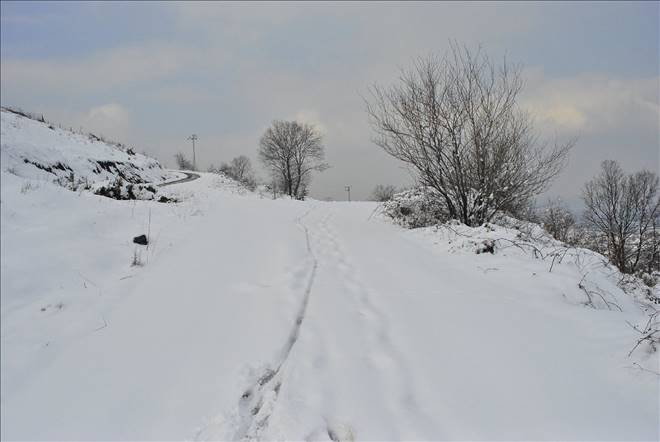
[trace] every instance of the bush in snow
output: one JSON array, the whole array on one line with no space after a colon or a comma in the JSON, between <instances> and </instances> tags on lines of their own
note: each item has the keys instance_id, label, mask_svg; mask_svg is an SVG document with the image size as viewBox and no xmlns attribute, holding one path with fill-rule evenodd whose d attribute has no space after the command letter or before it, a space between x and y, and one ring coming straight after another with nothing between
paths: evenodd
<instances>
[{"instance_id":1,"label":"bush in snow","mask_svg":"<svg viewBox=\"0 0 660 442\"><path fill-rule=\"evenodd\" d=\"M232 159L229 163L222 162L219 168L214 167L213 165L209 167L208 171L214 173L221 173L237 181L242 184L250 190L254 191L257 185L256 180L251 162L249 158L243 155L241 155Z\"/></svg>"},{"instance_id":2,"label":"bush in snow","mask_svg":"<svg viewBox=\"0 0 660 442\"><path fill-rule=\"evenodd\" d=\"M94 193L103 196L119 200L154 200L157 190L154 186L146 184L139 184L127 183L120 178L119 178L109 183L101 184L94 188Z\"/></svg>"},{"instance_id":3,"label":"bush in snow","mask_svg":"<svg viewBox=\"0 0 660 442\"><path fill-rule=\"evenodd\" d=\"M430 187L418 187L395 194L390 200L383 203L382 209L383 213L390 217L397 223L405 227L412 228L431 226L447 220L447 210L442 201L437 191Z\"/></svg>"},{"instance_id":4,"label":"bush in snow","mask_svg":"<svg viewBox=\"0 0 660 442\"><path fill-rule=\"evenodd\" d=\"M487 253L494 254L495 252L495 241L493 240L483 240L477 247L475 250L476 255L477 254Z\"/></svg>"},{"instance_id":5,"label":"bush in snow","mask_svg":"<svg viewBox=\"0 0 660 442\"><path fill-rule=\"evenodd\" d=\"M656 286L660 277L660 272L656 271L652 273L645 273L647 272L642 273L640 277L645 284L650 287L652 287Z\"/></svg>"}]
</instances>

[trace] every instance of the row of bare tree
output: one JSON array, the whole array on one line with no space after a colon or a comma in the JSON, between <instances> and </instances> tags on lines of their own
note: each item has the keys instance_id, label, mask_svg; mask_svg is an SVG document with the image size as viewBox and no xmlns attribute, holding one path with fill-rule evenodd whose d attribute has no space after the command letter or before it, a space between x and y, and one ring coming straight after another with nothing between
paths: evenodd
<instances>
[{"instance_id":1,"label":"row of bare tree","mask_svg":"<svg viewBox=\"0 0 660 442\"><path fill-rule=\"evenodd\" d=\"M258 153L259 158L270 173L272 178L271 186L293 198L302 199L306 197L313 171L322 171L330 167L324 160L325 153L322 134L313 125L294 121L274 121L260 139ZM248 157L242 155L235 158L228 163L222 163L220 167L210 166L209 172L221 173L246 185L250 188L256 188L256 180L252 166ZM179 169L192 170L192 163L181 153L176 153L175 158Z\"/></svg>"},{"instance_id":2,"label":"row of bare tree","mask_svg":"<svg viewBox=\"0 0 660 442\"><path fill-rule=\"evenodd\" d=\"M402 71L399 83L389 86L374 85L364 102L375 134L374 142L392 156L408 164L417 174L420 185L432 187L439 196L447 219L457 219L467 225L480 225L491 220L497 212L506 212L519 217L525 217L538 195L544 191L565 165L574 140L562 143L542 141L535 131L531 117L519 107L518 101L523 85L520 66L510 64L505 59L497 65L485 53L452 44L444 57L431 56L417 59L411 69ZM635 272L641 268L658 269L658 229L660 217L657 175L647 171L626 176L616 162L603 162L602 172L584 187L584 200L586 209L584 218L590 238L597 234L604 245L603 250L623 272ZM274 121L259 140L258 157L273 177L273 185L293 198L304 199L313 172L326 170L322 135L313 125L290 121ZM543 221L547 229L559 240L575 242L575 217L559 204L552 204L545 212ZM232 177L243 181L246 168L251 170L247 157L238 157L219 169ZM391 186L378 186L372 196L378 200L390 199L396 190ZM189 165L182 161L180 167Z\"/></svg>"},{"instance_id":3,"label":"row of bare tree","mask_svg":"<svg viewBox=\"0 0 660 442\"><path fill-rule=\"evenodd\" d=\"M660 270L660 183L656 174L647 170L629 174L625 173L617 162L608 160L602 163L600 172L584 186L583 192L584 212L580 223L577 218L560 200L554 200L549 203L535 221L540 222L549 233L557 239L570 244L589 248L603 254L624 273L650 273Z\"/></svg>"}]
</instances>

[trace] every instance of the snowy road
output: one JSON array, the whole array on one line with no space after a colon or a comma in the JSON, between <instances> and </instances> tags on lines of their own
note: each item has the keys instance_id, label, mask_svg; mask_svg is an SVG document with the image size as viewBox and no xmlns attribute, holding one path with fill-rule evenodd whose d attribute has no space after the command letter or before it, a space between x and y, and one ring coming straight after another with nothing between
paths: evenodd
<instances>
[{"instance_id":1,"label":"snowy road","mask_svg":"<svg viewBox=\"0 0 660 442\"><path fill-rule=\"evenodd\" d=\"M535 439L653 439L658 437L658 381L623 367L633 334L623 320L638 320L633 314L594 310L568 303L561 293L569 288L561 269L550 275L544 264L531 260L509 265L502 256L449 253L372 215L374 203L285 202L214 191L213 179L204 173L202 179L180 185L190 196L183 205L153 205L152 227L159 238L147 264L124 279L117 277L103 284L102 299L112 299L101 312L107 327L93 327L69 340L49 336L50 345L39 350L40 366L23 382L21 365L3 365L3 439L214 440L241 439L344 440ZM3 327L3 360L16 354L14 343L15 328ZM73 314L74 308L66 308L59 315ZM74 195L71 204L82 204Z\"/></svg>"},{"instance_id":2,"label":"snowy road","mask_svg":"<svg viewBox=\"0 0 660 442\"><path fill-rule=\"evenodd\" d=\"M180 179L165 183L159 184L159 187L163 187L172 185L176 184L180 184L188 182L193 181L200 178L200 175L195 173L187 172L181 172L186 175L185 177Z\"/></svg>"}]
</instances>

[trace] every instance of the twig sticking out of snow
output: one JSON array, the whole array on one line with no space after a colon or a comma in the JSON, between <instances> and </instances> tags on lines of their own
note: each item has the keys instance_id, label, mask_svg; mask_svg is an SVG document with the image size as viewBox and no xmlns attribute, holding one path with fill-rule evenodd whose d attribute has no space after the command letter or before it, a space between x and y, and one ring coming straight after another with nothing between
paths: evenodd
<instances>
[{"instance_id":1,"label":"twig sticking out of snow","mask_svg":"<svg viewBox=\"0 0 660 442\"><path fill-rule=\"evenodd\" d=\"M628 321L625 322L636 331L642 335L637 341L633 348L629 351L628 357L630 357L637 348L644 342L648 342L650 350L650 352L655 352L660 341L660 320L658 320L659 311L654 311L649 317L645 327L642 329L632 324Z\"/></svg>"},{"instance_id":2,"label":"twig sticking out of snow","mask_svg":"<svg viewBox=\"0 0 660 442\"><path fill-rule=\"evenodd\" d=\"M595 309L596 307L593 301L593 295L598 296L603 302L608 309L608 310L612 310L611 306L616 307L619 311L623 311L619 305L614 302L606 300L604 295L598 291L592 290L587 289L583 283L588 273L582 277L582 278L578 284L578 287L587 295L587 300L585 304Z\"/></svg>"},{"instance_id":3,"label":"twig sticking out of snow","mask_svg":"<svg viewBox=\"0 0 660 442\"><path fill-rule=\"evenodd\" d=\"M633 362L633 367L628 367L631 368L636 368L642 371L648 372L654 374L658 376L660 376L660 372L648 369L635 362Z\"/></svg>"},{"instance_id":4,"label":"twig sticking out of snow","mask_svg":"<svg viewBox=\"0 0 660 442\"><path fill-rule=\"evenodd\" d=\"M99 327L94 330L95 332L103 329L107 327L108 325L107 321L106 320L103 316L102 319L104 323L103 325Z\"/></svg>"}]
</instances>

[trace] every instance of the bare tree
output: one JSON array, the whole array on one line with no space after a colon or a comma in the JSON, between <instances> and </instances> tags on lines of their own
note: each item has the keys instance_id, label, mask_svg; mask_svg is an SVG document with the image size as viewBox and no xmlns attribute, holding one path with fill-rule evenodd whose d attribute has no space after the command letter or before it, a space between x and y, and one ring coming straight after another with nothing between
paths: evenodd
<instances>
[{"instance_id":1,"label":"bare tree","mask_svg":"<svg viewBox=\"0 0 660 442\"><path fill-rule=\"evenodd\" d=\"M660 223L660 197L658 193L659 182L657 176L649 171L642 171L634 174L626 175L616 161L604 161L601 165L601 173L585 185L583 196L585 207L584 219L588 225L602 236L607 245L606 252L613 263L624 273L633 273L639 270L660 270L658 259L658 240L657 227Z\"/></svg>"},{"instance_id":2,"label":"bare tree","mask_svg":"<svg viewBox=\"0 0 660 442\"><path fill-rule=\"evenodd\" d=\"M321 135L314 126L293 121L274 121L271 127L266 130L260 141L259 156L264 165L280 178L285 191L288 195L294 198L304 198L313 171L324 171L328 166L324 161L324 149Z\"/></svg>"},{"instance_id":3,"label":"bare tree","mask_svg":"<svg viewBox=\"0 0 660 442\"><path fill-rule=\"evenodd\" d=\"M372 199L375 201L384 202L390 200L396 192L396 188L392 185L382 185L378 184L374 189L372 193Z\"/></svg>"},{"instance_id":4,"label":"bare tree","mask_svg":"<svg viewBox=\"0 0 660 442\"><path fill-rule=\"evenodd\" d=\"M567 208L565 204L558 199L549 202L543 211L541 218L542 224L546 231L552 235L557 240L568 243L572 243L574 239L573 231L576 224L576 219L572 212Z\"/></svg>"},{"instance_id":5,"label":"bare tree","mask_svg":"<svg viewBox=\"0 0 660 442\"><path fill-rule=\"evenodd\" d=\"M372 86L366 106L375 135L374 142L392 156L409 164L419 175L420 184L437 189L450 216L468 225L478 225L491 219L497 211L508 211L515 214L529 206L530 201L547 187L550 181L562 170L573 142L552 146L540 142L533 130L531 118L517 107L517 100L523 84L519 67L510 65L505 61L497 67L481 50L474 52L452 43L449 54L441 58L433 56L418 59L410 70L402 71L399 83L390 87Z\"/></svg>"},{"instance_id":6,"label":"bare tree","mask_svg":"<svg viewBox=\"0 0 660 442\"><path fill-rule=\"evenodd\" d=\"M256 187L256 180L250 159L246 156L242 155L232 159L229 163L223 162L219 168L214 168L209 170L210 172L221 173L247 186L248 188L253 189Z\"/></svg>"},{"instance_id":7,"label":"bare tree","mask_svg":"<svg viewBox=\"0 0 660 442\"><path fill-rule=\"evenodd\" d=\"M247 156L241 155L231 160L230 165L232 172L234 178L239 181L242 182L254 181L254 173L252 167L251 161Z\"/></svg>"},{"instance_id":8,"label":"bare tree","mask_svg":"<svg viewBox=\"0 0 660 442\"><path fill-rule=\"evenodd\" d=\"M175 160L178 168L182 170L193 170L193 163L181 152L179 152L175 154Z\"/></svg>"}]
</instances>

